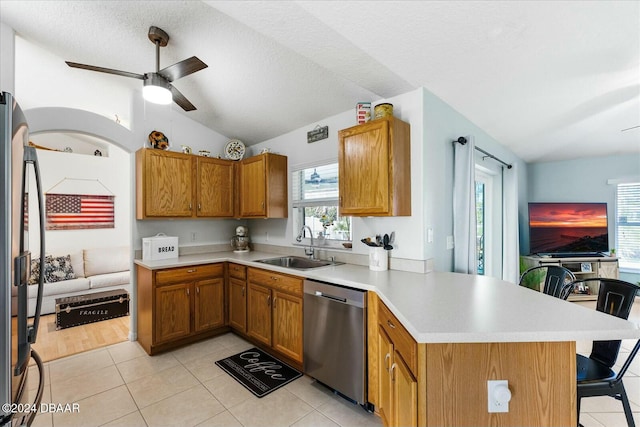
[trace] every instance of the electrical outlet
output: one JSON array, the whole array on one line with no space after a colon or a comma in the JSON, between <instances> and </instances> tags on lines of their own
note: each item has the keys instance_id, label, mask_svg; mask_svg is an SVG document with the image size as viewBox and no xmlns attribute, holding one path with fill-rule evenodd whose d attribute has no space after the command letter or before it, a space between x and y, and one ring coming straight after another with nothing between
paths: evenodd
<instances>
[{"instance_id":1,"label":"electrical outlet","mask_svg":"<svg viewBox=\"0 0 640 427\"><path fill-rule=\"evenodd\" d=\"M194 242L196 241L196 232L192 232L190 233L191 241Z\"/></svg>"},{"instance_id":2,"label":"electrical outlet","mask_svg":"<svg viewBox=\"0 0 640 427\"><path fill-rule=\"evenodd\" d=\"M487 380L488 400L488 413L505 413L509 412L509 402L511 399L511 393L508 387L508 380Z\"/></svg>"}]
</instances>

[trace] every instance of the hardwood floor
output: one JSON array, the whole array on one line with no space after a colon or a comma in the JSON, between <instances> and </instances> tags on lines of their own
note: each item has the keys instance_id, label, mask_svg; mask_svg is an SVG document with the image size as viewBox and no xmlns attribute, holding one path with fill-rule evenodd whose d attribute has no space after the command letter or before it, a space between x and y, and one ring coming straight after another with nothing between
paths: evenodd
<instances>
[{"instance_id":1,"label":"hardwood floor","mask_svg":"<svg viewBox=\"0 0 640 427\"><path fill-rule=\"evenodd\" d=\"M44 362L102 347L122 342L128 339L130 320L130 316L126 316L94 323L78 326L60 330L56 330L55 313L41 317L36 342L33 346Z\"/></svg>"}]
</instances>

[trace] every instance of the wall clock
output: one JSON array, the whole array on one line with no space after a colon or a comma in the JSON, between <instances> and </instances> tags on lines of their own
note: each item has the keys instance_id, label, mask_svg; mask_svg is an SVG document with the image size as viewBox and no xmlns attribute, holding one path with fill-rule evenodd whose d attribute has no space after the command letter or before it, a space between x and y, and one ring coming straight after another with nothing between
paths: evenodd
<instances>
[{"instance_id":1,"label":"wall clock","mask_svg":"<svg viewBox=\"0 0 640 427\"><path fill-rule=\"evenodd\" d=\"M228 142L225 147L224 151L226 158L233 160L238 160L242 159L245 153L245 146L243 142L237 139L233 139Z\"/></svg>"}]
</instances>

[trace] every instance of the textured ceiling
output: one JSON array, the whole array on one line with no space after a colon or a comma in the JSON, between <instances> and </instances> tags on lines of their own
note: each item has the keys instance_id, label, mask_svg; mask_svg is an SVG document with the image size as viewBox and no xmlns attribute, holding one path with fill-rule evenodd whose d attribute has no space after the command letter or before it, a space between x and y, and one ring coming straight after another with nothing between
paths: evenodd
<instances>
[{"instance_id":1,"label":"textured ceiling","mask_svg":"<svg viewBox=\"0 0 640 427\"><path fill-rule=\"evenodd\" d=\"M155 25L170 33L169 45L161 50L161 68L196 54L209 68L177 81L175 85L199 110L183 114L225 135L256 143L355 107L355 101L385 98L424 86L526 161L544 161L633 152L640 152L640 129L620 131L640 124L640 3L635 1L553 2L442 1L341 1L252 1L162 1L158 2L124 1L0 1L0 17L23 39L16 47L16 92L25 108L56 105L90 110L128 122L132 89L140 91L141 81L68 68L62 60L67 60L140 73L154 70L154 48L147 38L148 26ZM52 80L58 90L50 90Z\"/></svg>"}]
</instances>

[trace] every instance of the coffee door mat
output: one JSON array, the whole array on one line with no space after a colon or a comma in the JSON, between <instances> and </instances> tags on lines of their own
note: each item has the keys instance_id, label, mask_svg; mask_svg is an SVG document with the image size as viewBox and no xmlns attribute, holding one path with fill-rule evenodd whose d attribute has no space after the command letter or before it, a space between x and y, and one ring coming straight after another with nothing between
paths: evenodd
<instances>
[{"instance_id":1,"label":"coffee door mat","mask_svg":"<svg viewBox=\"0 0 640 427\"><path fill-rule=\"evenodd\" d=\"M263 397L273 391L302 376L300 372L281 361L255 347L237 354L215 362L218 366L235 379L246 388L259 398Z\"/></svg>"}]
</instances>

